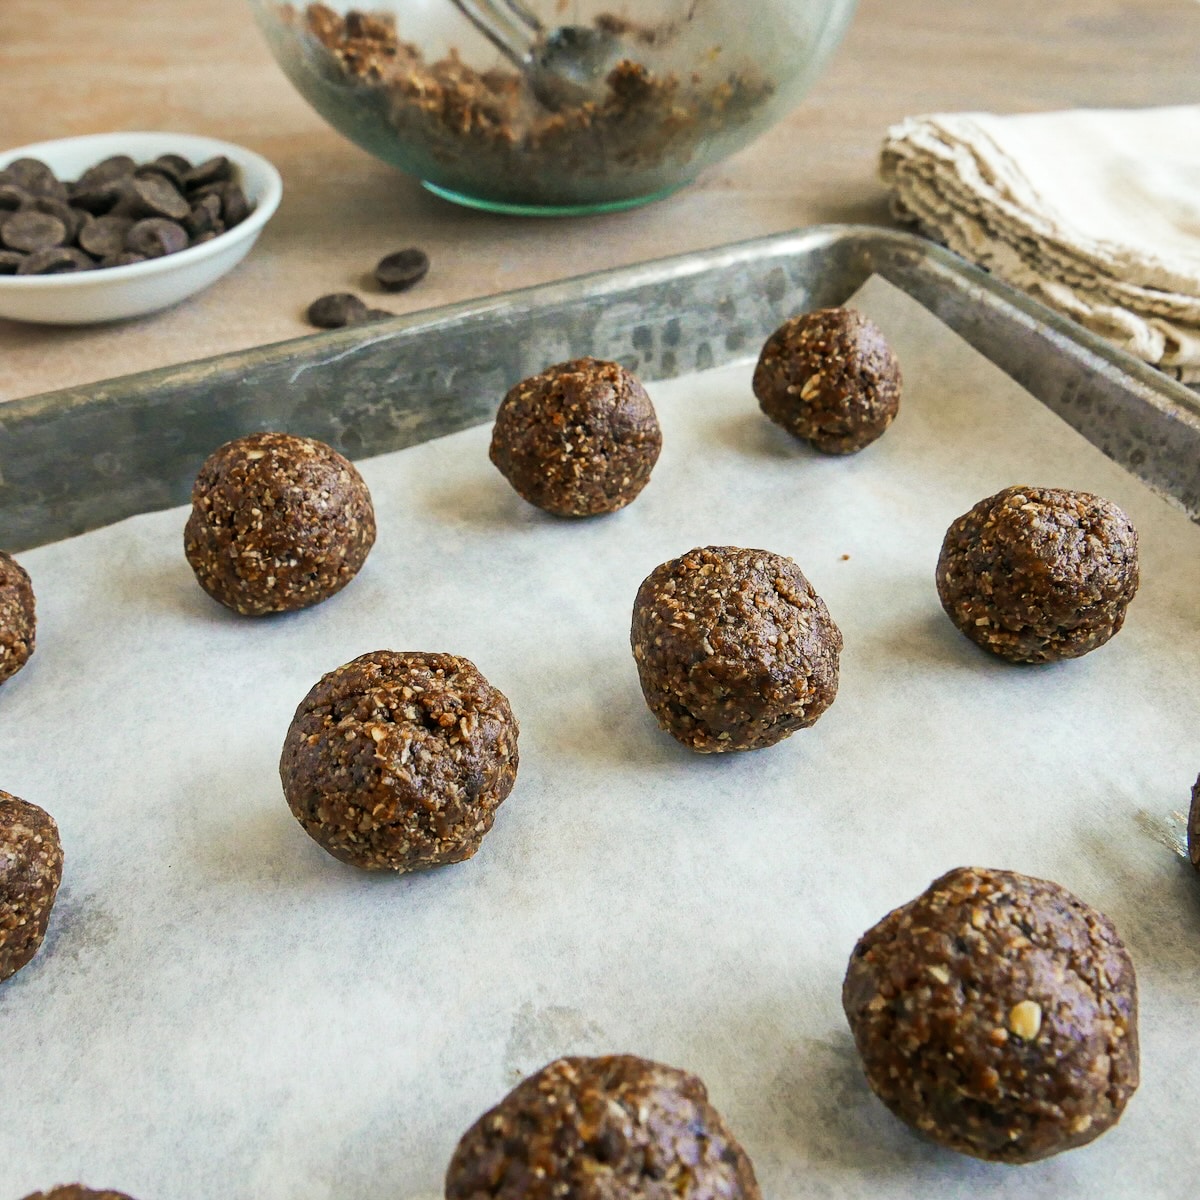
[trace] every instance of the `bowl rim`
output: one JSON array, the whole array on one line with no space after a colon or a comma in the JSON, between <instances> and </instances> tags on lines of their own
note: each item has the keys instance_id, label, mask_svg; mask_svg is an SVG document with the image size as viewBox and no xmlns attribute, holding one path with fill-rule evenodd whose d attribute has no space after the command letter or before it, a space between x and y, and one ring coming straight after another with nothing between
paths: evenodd
<instances>
[{"instance_id":1,"label":"bowl rim","mask_svg":"<svg viewBox=\"0 0 1200 1200\"><path fill-rule=\"evenodd\" d=\"M209 157L224 155L244 170L251 168L263 178L262 195L256 198L254 211L243 221L206 242L138 263L52 275L0 275L0 288L32 291L65 289L148 278L192 265L221 254L240 241L256 236L277 209L282 198L282 179L276 167L262 155L238 144L203 135L165 131L138 130L103 132L47 140L0 151L0 170L14 160L24 157L40 158L67 147L84 148L93 143L116 147L127 140L135 150L139 139L170 141L175 151L203 152Z\"/></svg>"}]
</instances>

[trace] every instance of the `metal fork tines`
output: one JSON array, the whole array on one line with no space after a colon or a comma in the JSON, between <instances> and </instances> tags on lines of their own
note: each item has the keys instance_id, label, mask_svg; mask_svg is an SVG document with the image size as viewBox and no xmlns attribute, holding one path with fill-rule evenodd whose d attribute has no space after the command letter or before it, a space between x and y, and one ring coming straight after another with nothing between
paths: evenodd
<instances>
[{"instance_id":1,"label":"metal fork tines","mask_svg":"<svg viewBox=\"0 0 1200 1200\"><path fill-rule=\"evenodd\" d=\"M545 27L538 17L520 0L452 0L456 8L494 45L517 66L528 65L535 44L543 36Z\"/></svg>"}]
</instances>

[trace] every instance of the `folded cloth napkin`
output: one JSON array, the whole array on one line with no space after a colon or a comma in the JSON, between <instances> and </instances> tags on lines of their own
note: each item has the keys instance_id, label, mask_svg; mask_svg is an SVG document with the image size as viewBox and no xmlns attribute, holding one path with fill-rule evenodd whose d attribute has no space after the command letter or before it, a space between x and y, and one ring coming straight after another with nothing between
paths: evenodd
<instances>
[{"instance_id":1,"label":"folded cloth napkin","mask_svg":"<svg viewBox=\"0 0 1200 1200\"><path fill-rule=\"evenodd\" d=\"M890 129L881 154L881 177L893 190L893 209L900 218L916 221L928 235L1184 382L1200 382L1200 106L1134 110L1088 110L1011 116L971 113L912 117Z\"/></svg>"}]
</instances>

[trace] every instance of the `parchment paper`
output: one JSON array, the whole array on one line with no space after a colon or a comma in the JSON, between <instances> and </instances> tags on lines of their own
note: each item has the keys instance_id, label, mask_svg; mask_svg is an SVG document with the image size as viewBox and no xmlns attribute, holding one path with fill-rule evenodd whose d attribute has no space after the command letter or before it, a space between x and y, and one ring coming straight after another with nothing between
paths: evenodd
<instances>
[{"instance_id":1,"label":"parchment paper","mask_svg":"<svg viewBox=\"0 0 1200 1200\"><path fill-rule=\"evenodd\" d=\"M461 1131L523 1076L559 1054L631 1051L697 1071L753 1158L767 1197L1191 1197L1200 1057L1193 1052L1200 945L1200 880L1151 835L1185 801L1199 766L1198 529L1106 459L906 297L874 279L857 300L894 342L907 380L901 416L882 440L852 459L824 459L791 440L758 414L746 364L654 387L666 445L648 490L624 513L579 524L551 519L520 502L486 460L486 427L363 464L382 532L361 577L329 604L267 622L234 618L200 593L181 554L182 510L152 515L24 555L40 600L39 648L29 667L0 691L0 787L47 807L62 827L67 873L46 945L33 964L0 988L0 1200L70 1180L125 1190L140 1200L427 1200L440 1194L442 1173ZM840 979L857 936L943 871L970 862L1053 878L1109 913L1127 941L1141 977L1143 1081L1120 1126L1089 1147L1025 1169L982 1164L923 1143L886 1112L863 1082L840 1008ZM373 648L449 650L469 657L509 696L522 724L518 784L475 860L413 878L366 875L332 861L301 832L282 799L276 761L293 708L323 672ZM698 758L658 731L641 699L627 637L635 587L657 563L699 544L728 542L791 554L823 596L846 638L838 700L814 728L758 754ZM991 659L956 633L938 607L932 573L946 525L982 496L1014 482L1090 488L1124 505L1141 532L1143 584L1122 634L1085 660L1022 670Z\"/></svg>"}]
</instances>

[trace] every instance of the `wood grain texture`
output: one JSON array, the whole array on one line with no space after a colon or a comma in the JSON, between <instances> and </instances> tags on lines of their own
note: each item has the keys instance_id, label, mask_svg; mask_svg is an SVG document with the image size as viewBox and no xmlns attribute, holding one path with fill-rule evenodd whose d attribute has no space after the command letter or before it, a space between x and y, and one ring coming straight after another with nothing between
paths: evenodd
<instances>
[{"instance_id":1,"label":"wood grain texture","mask_svg":"<svg viewBox=\"0 0 1200 1200\"><path fill-rule=\"evenodd\" d=\"M243 144L271 158L284 177L284 203L247 261L210 289L166 313L109 326L55 329L0 321L0 399L9 399L303 335L305 305L323 292L365 288L365 277L381 255L412 243L426 248L434 264L428 277L410 293L380 298L383 307L408 312L536 283L822 222L889 220L874 165L886 126L908 114L941 110L1031 111L1084 106L1140 106L1196 102L1200 73L1200 5L1193 0L997 0L980 6L956 0L862 0L848 36L812 92L792 114L751 146L666 201L622 214L571 220L505 218L459 209L430 196L414 181L383 165L330 130L294 92L267 52L244 0L113 0L100 6L71 0L4 0L0 7L0 146L9 147L60 136L121 129L159 129L206 134Z\"/></svg>"}]
</instances>

